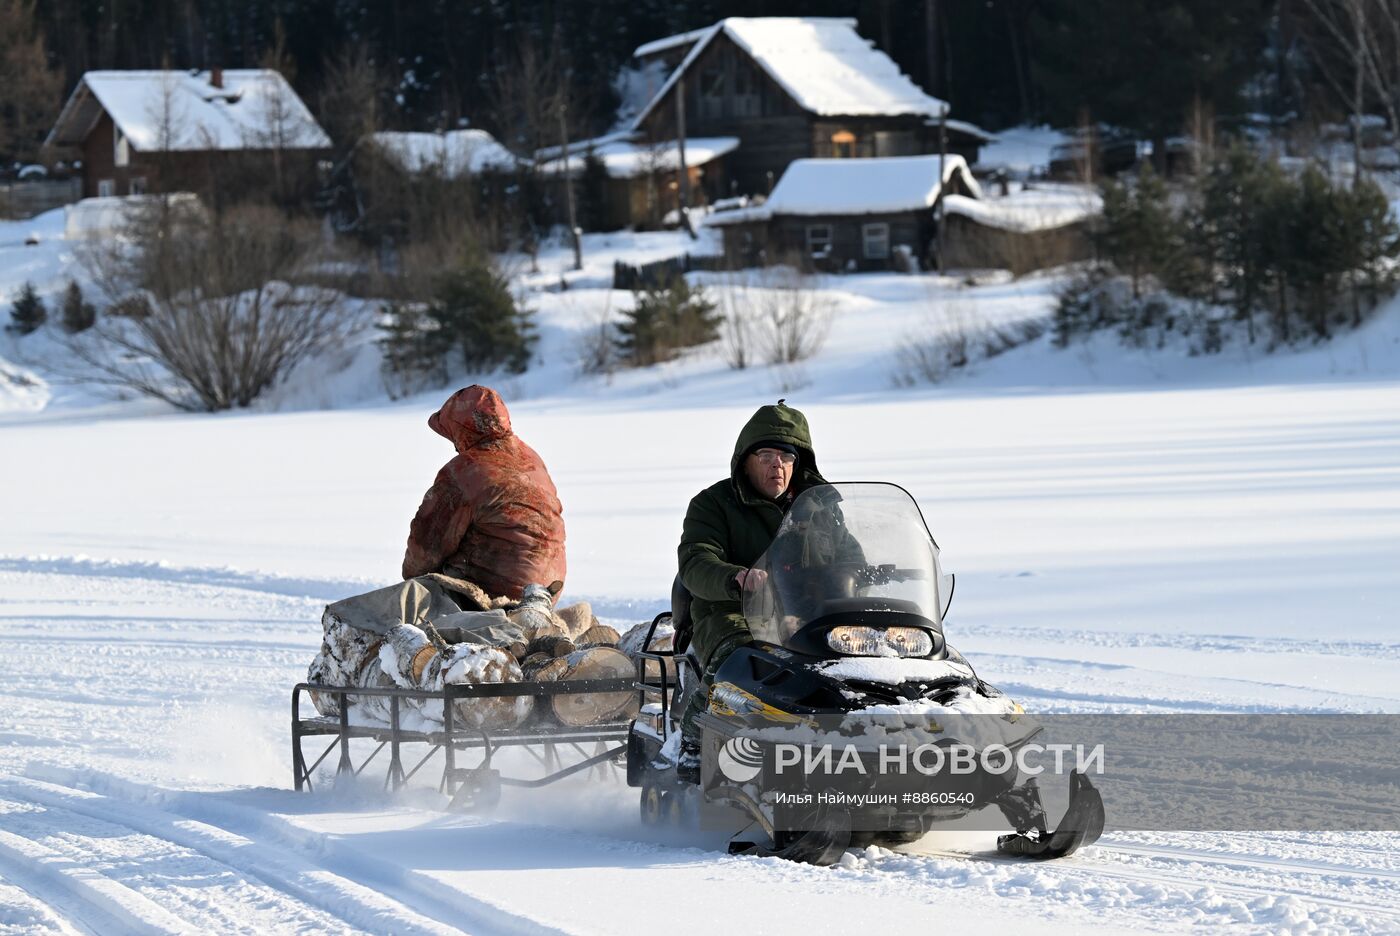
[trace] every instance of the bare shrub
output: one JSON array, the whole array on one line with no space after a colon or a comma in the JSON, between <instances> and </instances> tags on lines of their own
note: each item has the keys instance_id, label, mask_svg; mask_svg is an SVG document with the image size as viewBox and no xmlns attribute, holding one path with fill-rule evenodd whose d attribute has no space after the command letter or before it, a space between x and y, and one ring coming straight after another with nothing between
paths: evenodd
<instances>
[{"instance_id":1,"label":"bare shrub","mask_svg":"<svg viewBox=\"0 0 1400 936\"><path fill-rule=\"evenodd\" d=\"M833 309L830 300L820 292L816 278L804 274L792 267L780 266L766 269L762 277L751 322L754 346L759 357L770 364L789 364L808 359L822 348L829 333Z\"/></svg>"},{"instance_id":2,"label":"bare shrub","mask_svg":"<svg viewBox=\"0 0 1400 936\"><path fill-rule=\"evenodd\" d=\"M897 366L893 375L895 384L909 386L921 382L938 383L952 371L967 365L973 340L971 314L965 303L957 298L941 304L939 314L930 314L921 329L906 336L897 353Z\"/></svg>"},{"instance_id":3,"label":"bare shrub","mask_svg":"<svg viewBox=\"0 0 1400 936\"><path fill-rule=\"evenodd\" d=\"M587 375L612 375L620 364L616 343L616 335L611 306L611 292L604 307L590 314L576 346L577 362L580 373Z\"/></svg>"},{"instance_id":4,"label":"bare shrub","mask_svg":"<svg viewBox=\"0 0 1400 936\"><path fill-rule=\"evenodd\" d=\"M922 328L907 335L897 354L897 365L893 372L893 382L900 386L911 386L921 382L938 383L954 372L980 360L986 360L1041 337L1047 330L1046 324L1038 320L993 325L977 322L974 305L964 297L956 295L937 305L937 311L928 316Z\"/></svg>"},{"instance_id":5,"label":"bare shrub","mask_svg":"<svg viewBox=\"0 0 1400 936\"><path fill-rule=\"evenodd\" d=\"M86 250L84 259L97 284L116 305L143 313L101 317L93 327L68 339L68 348L87 369L84 380L129 389L193 412L245 407L305 358L346 338L359 324L346 308L341 294L313 284L311 277L320 246L319 227L310 221L293 221L271 208L248 206L227 213L171 212L167 199L154 199L133 217L124 237Z\"/></svg>"},{"instance_id":6,"label":"bare shrub","mask_svg":"<svg viewBox=\"0 0 1400 936\"><path fill-rule=\"evenodd\" d=\"M756 361L756 351L754 343L754 303L747 279L748 271L725 271L718 277L713 292L720 319L719 327L723 359L731 369L743 370Z\"/></svg>"}]
</instances>

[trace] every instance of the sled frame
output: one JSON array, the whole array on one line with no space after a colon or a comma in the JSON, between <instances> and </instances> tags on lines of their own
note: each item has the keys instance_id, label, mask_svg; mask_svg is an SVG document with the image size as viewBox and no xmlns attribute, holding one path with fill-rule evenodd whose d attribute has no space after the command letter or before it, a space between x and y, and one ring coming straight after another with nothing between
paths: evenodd
<instances>
[{"instance_id":1,"label":"sled frame","mask_svg":"<svg viewBox=\"0 0 1400 936\"><path fill-rule=\"evenodd\" d=\"M385 790L398 791L441 749L445 757L438 791L453 796L466 775L474 771L490 771L492 755L501 747L525 747L544 767L546 774L537 778L498 777L500 785L534 788L544 786L624 754L631 719L575 728L543 722L501 730L469 728L458 725L452 703L462 699L530 696L535 697L582 693L638 692L644 703L646 694L640 680L628 678L453 685L439 691L386 688L343 687L304 682L293 687L291 701L291 736L294 790L312 792L314 771L338 748L339 753L335 777L359 777L387 745L390 751L384 782ZM438 701L442 704L442 728L428 731L404 728L401 716L405 699L417 702ZM356 725L349 722L349 701L357 697L389 698L390 714L388 724ZM301 717L302 695L313 691L334 698L339 715ZM328 746L308 765L302 739L319 736L332 738ZM366 738L379 742L357 767L351 753L351 739ZM404 746L427 745L427 750L407 772L404 768ZM483 758L476 768L458 768L457 752L480 751ZM558 748L566 745L584 757L582 761L563 766ZM591 755L583 745L595 745Z\"/></svg>"}]
</instances>

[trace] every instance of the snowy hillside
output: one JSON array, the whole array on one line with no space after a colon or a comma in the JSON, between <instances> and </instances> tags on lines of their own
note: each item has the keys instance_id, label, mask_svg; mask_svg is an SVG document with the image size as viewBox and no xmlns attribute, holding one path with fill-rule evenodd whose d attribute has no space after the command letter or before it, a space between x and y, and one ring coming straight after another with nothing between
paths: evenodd
<instances>
[{"instance_id":1,"label":"snowy hillside","mask_svg":"<svg viewBox=\"0 0 1400 936\"><path fill-rule=\"evenodd\" d=\"M139 401L113 401L48 379L58 342L42 333L0 342L0 932L367 932L592 933L713 932L719 906L758 932L908 931L963 923L1062 931L1393 932L1400 928L1400 837L1395 833L1113 833L1067 861L1033 866L963 856L986 843L937 834L904 849L851 852L831 870L724 855L722 835L697 832L659 839L639 825L634 792L615 775L534 791L511 791L493 818L450 816L426 781L387 801L375 783L311 795L291 793L287 700L320 641L319 613L325 602L395 579L409 517L450 448L424 424L451 387L392 402L384 395L371 346L348 348L311 365L254 411L192 417ZM897 480L916 496L959 583L947 634L983 675L1035 711L1400 712L1400 645L1392 625L1400 584L1400 304L1333 344L1271 355L1235 346L1216 356L1124 350L1111 336L1059 351L1044 337L933 385L899 387L900 349L944 330L1043 320L1058 280L876 275L829 278L817 287L832 319L822 352L800 365L730 369L718 345L650 370L580 376L579 351L598 322L631 300L609 287L614 258L636 263L698 249L680 234L589 236L582 273L557 246L522 280L541 329L540 362L521 378L497 379L519 433L548 463L566 510L570 594L622 628L664 607L686 501L725 472L738 428L757 405L783 396L809 414L821 466L828 478ZM59 217L0 227L0 307L28 280L52 297L74 269ZM704 274L698 281L756 302L774 282Z\"/></svg>"}]
</instances>

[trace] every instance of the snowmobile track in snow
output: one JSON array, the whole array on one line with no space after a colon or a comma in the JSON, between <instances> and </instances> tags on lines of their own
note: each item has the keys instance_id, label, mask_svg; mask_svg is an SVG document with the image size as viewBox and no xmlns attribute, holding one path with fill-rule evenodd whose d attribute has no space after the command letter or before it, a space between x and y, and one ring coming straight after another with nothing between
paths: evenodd
<instances>
[{"instance_id":1,"label":"snowmobile track in snow","mask_svg":"<svg viewBox=\"0 0 1400 936\"><path fill-rule=\"evenodd\" d=\"M1107 881L1124 882L1127 890L1143 893L1175 890L1198 896L1205 890L1221 897L1233 897L1250 904L1261 900L1292 899L1307 907L1327 908L1340 916L1329 923L1353 932L1383 926L1385 932L1400 932L1400 900L1396 896L1400 872L1382 869L1349 868L1256 855L1216 853L1172 846L1117 844L1109 836L1067 860L1039 863L993 853L922 848L916 844L898 853L913 858L950 859L999 866L1013 873L1017 866L1054 876L1057 889L1069 880L1079 880L1093 888ZM1364 887L1354 900L1335 897L1341 879ZM1203 864L1225 873L1202 875ZM1248 881L1225 877L1233 870Z\"/></svg>"},{"instance_id":2,"label":"snowmobile track in snow","mask_svg":"<svg viewBox=\"0 0 1400 936\"><path fill-rule=\"evenodd\" d=\"M428 876L360 854L349 855L337 847L333 837L296 829L276 817L224 804L200 804L201 794L155 790L95 773L76 777L66 771L42 771L39 776L0 782L0 794L118 826L195 853L254 885L274 889L289 898L276 920L284 924L287 909L312 908L335 918L350 930L389 933L457 933L464 926L475 934L507 934L511 936L542 936L561 932L431 881ZM94 788L93 793L70 785L79 782ZM151 803L165 800L174 808L164 809Z\"/></svg>"}]
</instances>

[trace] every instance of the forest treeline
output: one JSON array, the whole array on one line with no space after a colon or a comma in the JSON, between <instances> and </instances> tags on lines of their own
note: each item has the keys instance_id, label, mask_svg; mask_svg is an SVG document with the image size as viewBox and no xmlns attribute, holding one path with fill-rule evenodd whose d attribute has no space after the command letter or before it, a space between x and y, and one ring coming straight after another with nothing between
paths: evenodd
<instances>
[{"instance_id":1,"label":"forest treeline","mask_svg":"<svg viewBox=\"0 0 1400 936\"><path fill-rule=\"evenodd\" d=\"M601 132L614 120L618 102L612 81L640 43L711 24L726 16L840 16L855 19L860 33L885 51L923 88L952 102L954 115L992 129L1027 122L1107 122L1155 139L1182 131L1193 112L1227 119L1247 113L1324 115L1347 110L1346 44L1323 24L1331 7L1361 4L1393 5L1393 0L755 0L420 0L408 3L385 0L0 0L0 157L30 159L62 101L84 72L92 69L250 67L275 63L309 101L318 99L336 79L335 62L353 54L371 60L380 79L378 115L384 129L445 129L469 124L495 131L488 99L498 71L517 62L527 46L566 62L578 133Z\"/></svg>"}]
</instances>

